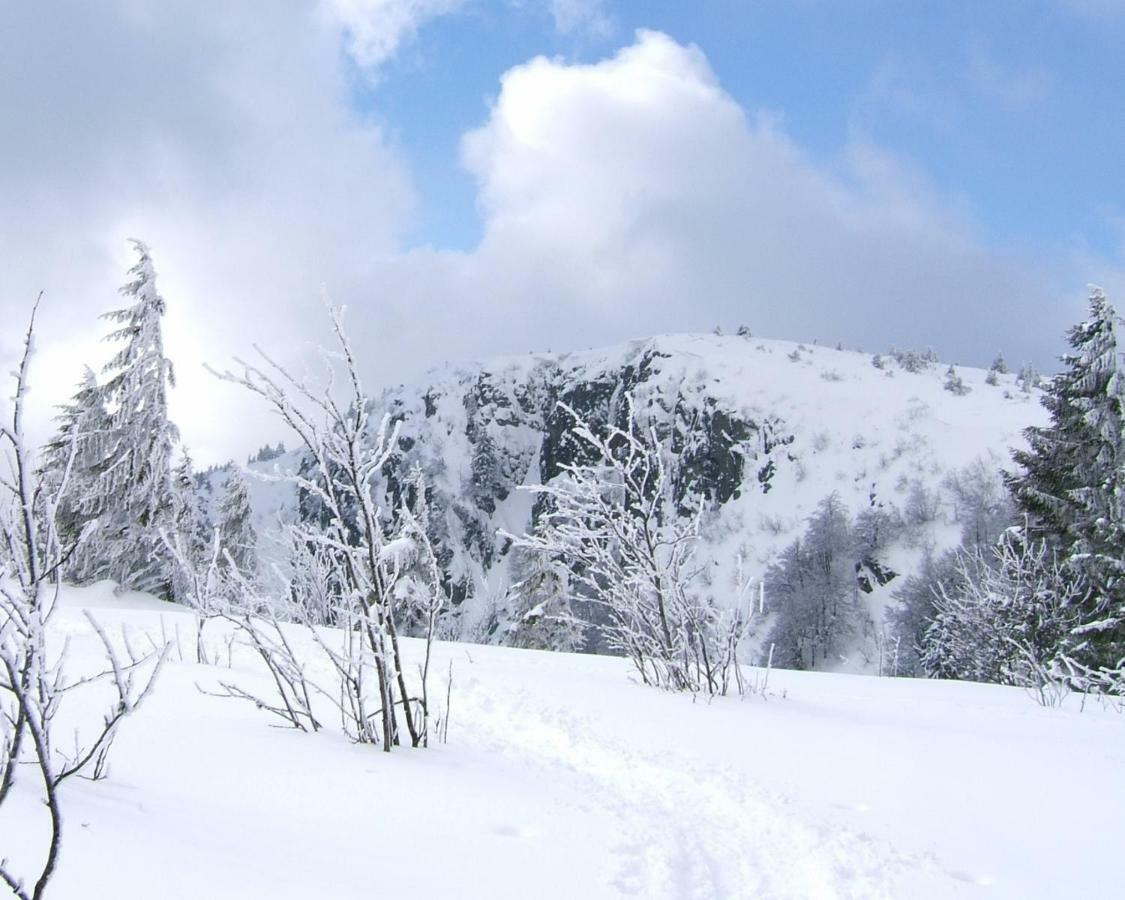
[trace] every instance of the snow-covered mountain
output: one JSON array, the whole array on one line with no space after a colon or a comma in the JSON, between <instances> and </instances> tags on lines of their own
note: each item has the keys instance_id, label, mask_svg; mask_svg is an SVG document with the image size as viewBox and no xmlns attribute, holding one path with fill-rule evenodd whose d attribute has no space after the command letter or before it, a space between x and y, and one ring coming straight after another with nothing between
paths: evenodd
<instances>
[{"instance_id":1,"label":"snow-covered mountain","mask_svg":"<svg viewBox=\"0 0 1125 900\"><path fill-rule=\"evenodd\" d=\"M748 337L692 334L660 337L597 350L562 354L539 353L435 369L418 385L388 389L374 403L398 425L398 452L377 487L389 509L409 494L411 473L419 468L428 483L431 533L453 585L455 608L445 627L449 637L492 642L502 639L511 614L505 594L514 579L509 534L524 534L534 523L534 496L520 488L552 478L576 451L568 436L573 420L561 403L593 422L623 421L626 394L631 394L638 413L654 420L684 457L689 478L706 497L705 556L710 564L709 589L720 603L731 596L738 560L751 577L761 577L783 548L801 535L820 500L835 492L854 514L871 507L902 515L904 525L880 553L879 566L902 577L915 570L926 546L942 548L956 542L962 528L950 476L972 465L997 474L1027 426L1045 421L1036 391L1024 392L1013 375L960 367L951 381L947 365L918 354L871 354ZM262 532L293 503L280 498L273 485L259 484L253 493ZM897 580L883 585L868 572L864 582L875 626ZM860 655L841 666L862 669L871 663ZM271 470L279 460L252 465Z\"/></svg>"}]
</instances>

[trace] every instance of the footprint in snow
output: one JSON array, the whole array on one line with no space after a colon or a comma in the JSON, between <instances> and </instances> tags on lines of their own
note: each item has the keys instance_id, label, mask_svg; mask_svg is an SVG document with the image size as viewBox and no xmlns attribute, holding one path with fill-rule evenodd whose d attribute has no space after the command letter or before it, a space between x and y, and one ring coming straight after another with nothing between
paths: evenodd
<instances>
[{"instance_id":1,"label":"footprint in snow","mask_svg":"<svg viewBox=\"0 0 1125 900\"><path fill-rule=\"evenodd\" d=\"M831 804L833 808L849 812L862 813L867 813L871 811L873 807L869 804L862 802L851 802L849 803L837 803Z\"/></svg>"},{"instance_id":2,"label":"footprint in snow","mask_svg":"<svg viewBox=\"0 0 1125 900\"><path fill-rule=\"evenodd\" d=\"M992 876L986 875L977 876L966 872L961 871L947 870L947 874L953 878L966 883L984 887L995 885L997 881Z\"/></svg>"},{"instance_id":3,"label":"footprint in snow","mask_svg":"<svg viewBox=\"0 0 1125 900\"><path fill-rule=\"evenodd\" d=\"M532 827L509 824L502 824L493 827L492 832L500 836L518 839L531 839L538 836L538 830Z\"/></svg>"}]
</instances>

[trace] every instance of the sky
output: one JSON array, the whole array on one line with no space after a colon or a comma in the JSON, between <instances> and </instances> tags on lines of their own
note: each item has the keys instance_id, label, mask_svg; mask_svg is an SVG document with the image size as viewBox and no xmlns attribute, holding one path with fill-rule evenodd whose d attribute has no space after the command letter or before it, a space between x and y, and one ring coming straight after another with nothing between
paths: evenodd
<instances>
[{"instance_id":1,"label":"sky","mask_svg":"<svg viewBox=\"0 0 1125 900\"><path fill-rule=\"evenodd\" d=\"M134 236L150 244L167 306L164 341L179 375L171 410L197 463L219 462L285 436L255 400L206 372L262 349L303 371L328 335L323 298L343 305L369 390L420 379L432 367L500 354L580 349L659 333L749 326L758 335L863 348L933 347L945 361L986 366L997 352L1050 371L1066 327L1082 317L1089 283L1125 299L1125 111L1125 0L853 0L652 0L101 0L95 3L57 1L9 5L0 21L0 304L6 320L0 351L10 369L34 297L45 292L36 345L34 432L47 433L53 405L67 398L86 363L98 369L110 355L99 314L117 306Z\"/></svg>"}]
</instances>

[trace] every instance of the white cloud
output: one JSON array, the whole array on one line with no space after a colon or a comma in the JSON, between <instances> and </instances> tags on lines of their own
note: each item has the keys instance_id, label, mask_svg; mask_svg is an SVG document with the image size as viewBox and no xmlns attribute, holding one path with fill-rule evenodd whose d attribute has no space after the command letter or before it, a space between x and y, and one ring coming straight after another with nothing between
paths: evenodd
<instances>
[{"instance_id":1,"label":"white cloud","mask_svg":"<svg viewBox=\"0 0 1125 900\"><path fill-rule=\"evenodd\" d=\"M327 17L345 32L348 51L358 65L372 70L393 58L403 44L413 39L424 24L432 19L454 12L464 5L465 0L322 0L322 6Z\"/></svg>"},{"instance_id":2,"label":"white cloud","mask_svg":"<svg viewBox=\"0 0 1125 900\"><path fill-rule=\"evenodd\" d=\"M965 362L986 359L999 346L1050 346L1065 319L1047 322L1049 288L1033 266L987 249L960 203L946 201L920 175L875 145L856 139L827 165L812 160L768 119L751 119L720 86L702 53L660 34L641 31L635 43L597 65L573 65L541 58L507 72L487 123L464 139L464 161L478 181L486 234L477 252L457 261L458 278L470 271L491 305L508 304L505 326L523 344L569 346L667 330L701 329L747 321L757 333L877 346L929 343Z\"/></svg>"},{"instance_id":3,"label":"white cloud","mask_svg":"<svg viewBox=\"0 0 1125 900\"><path fill-rule=\"evenodd\" d=\"M906 60L897 56L888 56L878 64L855 104L854 115L859 126L864 127L878 123L889 114L918 122L944 135L952 133L960 126L963 113L960 101L952 89L948 78L940 79L913 60Z\"/></svg>"},{"instance_id":4,"label":"white cloud","mask_svg":"<svg viewBox=\"0 0 1125 900\"><path fill-rule=\"evenodd\" d=\"M75 5L62 17L37 3L8 10L0 41L0 209L0 302L7 321L21 321L35 293L45 288L37 382L41 404L67 396L84 363L106 360L97 314L115 306L129 259L125 238L139 236L152 245L162 290L168 300L167 347L178 363L180 382L174 401L191 445L209 457L230 443L234 399L201 370L202 359L224 360L256 338L290 353L319 318L318 289L324 279L345 293L368 278L373 258L392 253L413 201L408 170L373 125L358 122L348 113L336 33L318 27L310 3L274 0L235 4L194 0ZM261 415L239 419L261 427Z\"/></svg>"},{"instance_id":5,"label":"white cloud","mask_svg":"<svg viewBox=\"0 0 1125 900\"><path fill-rule=\"evenodd\" d=\"M351 308L350 323L370 383L403 381L444 360L544 348L569 349L671 330L701 330L747 322L758 334L884 347L930 343L961 361L987 359L1001 346L1014 358L1049 345L1078 309L1050 306L1050 279L1025 261L1005 258L981 243L964 211L944 199L905 163L873 145L856 140L829 162L812 160L778 127L743 110L721 87L702 52L650 31L596 66L538 58L507 72L486 121L463 140L463 160L478 183L484 238L471 253L401 249L413 202L409 169L374 124L351 113L337 30L312 0L258 0L252 3L123 0L93 9L78 3L63 20L30 3L10 10L0 44L0 208L20 212L0 219L0 307L9 322L21 322L37 289L46 288L40 403L68 395L83 362L106 359L96 315L113 306L129 259L125 238L135 235L151 243L168 306L167 345L181 375L173 405L189 446L208 461L276 439L258 405L203 373L201 362L222 363L256 342L291 360L325 331L318 300L320 282ZM9 359L17 336L10 328L0 350Z\"/></svg>"},{"instance_id":6,"label":"white cloud","mask_svg":"<svg viewBox=\"0 0 1125 900\"><path fill-rule=\"evenodd\" d=\"M604 0L550 0L550 10L556 29L563 34L588 34L595 37L607 37L615 30L612 20L606 11Z\"/></svg>"}]
</instances>

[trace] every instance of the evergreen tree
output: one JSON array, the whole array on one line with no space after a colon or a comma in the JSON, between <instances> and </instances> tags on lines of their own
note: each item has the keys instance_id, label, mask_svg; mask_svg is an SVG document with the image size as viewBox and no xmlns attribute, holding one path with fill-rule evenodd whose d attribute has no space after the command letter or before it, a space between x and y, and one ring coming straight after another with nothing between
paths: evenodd
<instances>
[{"instance_id":1,"label":"evergreen tree","mask_svg":"<svg viewBox=\"0 0 1125 900\"><path fill-rule=\"evenodd\" d=\"M863 612L858 597L859 589L856 577L856 539L848 511L836 493L821 501L811 519L804 537L792 543L765 575L765 589L774 617L770 640L776 644L775 664L802 669L817 667L835 655L862 624Z\"/></svg>"},{"instance_id":2,"label":"evergreen tree","mask_svg":"<svg viewBox=\"0 0 1125 900\"><path fill-rule=\"evenodd\" d=\"M173 472L174 497L173 532L167 534L168 539L175 542L184 563L197 571L206 567L211 550L211 526L197 486L190 454L185 451ZM172 587L173 600L184 603L191 602L193 586L188 583L191 573L178 564L173 572Z\"/></svg>"},{"instance_id":3,"label":"evergreen tree","mask_svg":"<svg viewBox=\"0 0 1125 900\"><path fill-rule=\"evenodd\" d=\"M1033 536L1045 539L1067 564L1085 580L1082 601L1084 624L1074 652L1091 663L1114 665L1125 653L1125 403L1125 382L1122 378L1122 352L1118 345L1119 318L1103 292L1095 288L1090 299L1090 319L1071 328L1067 340L1073 351L1061 357L1066 369L1048 382L1042 401L1050 413L1050 425L1026 430L1029 450L1015 452L1014 459L1025 471L1008 479L1009 488Z\"/></svg>"},{"instance_id":4,"label":"evergreen tree","mask_svg":"<svg viewBox=\"0 0 1125 900\"><path fill-rule=\"evenodd\" d=\"M257 537L252 522L252 513L247 486L241 470L232 464L228 475L218 511L218 524L220 545L233 562L237 571L246 577L253 577L257 567L256 552Z\"/></svg>"},{"instance_id":5,"label":"evergreen tree","mask_svg":"<svg viewBox=\"0 0 1125 900\"><path fill-rule=\"evenodd\" d=\"M1032 389L1039 387L1042 382L1042 378L1038 371L1031 364L1024 364L1017 375L1016 382L1023 393L1030 393Z\"/></svg>"},{"instance_id":6,"label":"evergreen tree","mask_svg":"<svg viewBox=\"0 0 1125 900\"><path fill-rule=\"evenodd\" d=\"M170 597L175 567L159 533L174 531L176 495L171 466L173 449L179 438L177 429L167 416L167 391L174 383L172 364L165 356L160 325L166 304L157 291L153 263L147 246L138 240L133 242L140 258L129 272L131 279L120 291L129 304L102 316L118 326L106 339L124 344L105 368L110 377L103 388L111 414L112 439L99 469L97 484L98 502L106 512L101 538L105 548L104 574L124 586Z\"/></svg>"},{"instance_id":7,"label":"evergreen tree","mask_svg":"<svg viewBox=\"0 0 1125 900\"><path fill-rule=\"evenodd\" d=\"M527 553L516 547L513 562L517 579L509 590L507 599L512 620L507 629L510 644L518 647L555 650L570 652L578 650L584 646L589 625L576 614L571 597L569 570L562 560L554 559L547 553Z\"/></svg>"},{"instance_id":8,"label":"evergreen tree","mask_svg":"<svg viewBox=\"0 0 1125 900\"><path fill-rule=\"evenodd\" d=\"M948 368L946 372L944 384L944 389L960 396L968 394L971 390L963 381L952 364Z\"/></svg>"},{"instance_id":9,"label":"evergreen tree","mask_svg":"<svg viewBox=\"0 0 1125 900\"><path fill-rule=\"evenodd\" d=\"M105 406L104 393L90 368L86 367L77 390L70 402L62 406L56 420L57 432L44 448L43 478L46 485L55 490L65 476L68 481L67 490L62 497L56 519L59 536L66 545L77 547L67 560L65 569L68 578L81 582L89 579L96 570L98 555L98 536L96 528L80 545L77 540L89 523L99 519L104 513L104 503L96 488L100 465L104 459L107 444L111 439L111 422Z\"/></svg>"}]
</instances>

